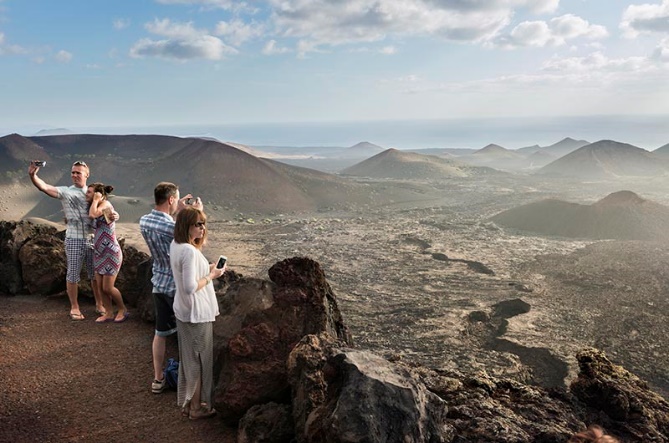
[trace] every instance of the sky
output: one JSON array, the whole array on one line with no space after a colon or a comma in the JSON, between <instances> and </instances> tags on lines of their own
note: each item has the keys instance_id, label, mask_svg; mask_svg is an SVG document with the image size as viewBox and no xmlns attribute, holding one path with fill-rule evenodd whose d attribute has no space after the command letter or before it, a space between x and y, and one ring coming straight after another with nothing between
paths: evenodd
<instances>
[{"instance_id":1,"label":"sky","mask_svg":"<svg viewBox=\"0 0 669 443\"><path fill-rule=\"evenodd\" d=\"M611 115L669 115L669 0L641 1L599 0L213 0L0 0L0 131L20 133L22 129L170 125L405 120L502 117L506 118Z\"/></svg>"}]
</instances>

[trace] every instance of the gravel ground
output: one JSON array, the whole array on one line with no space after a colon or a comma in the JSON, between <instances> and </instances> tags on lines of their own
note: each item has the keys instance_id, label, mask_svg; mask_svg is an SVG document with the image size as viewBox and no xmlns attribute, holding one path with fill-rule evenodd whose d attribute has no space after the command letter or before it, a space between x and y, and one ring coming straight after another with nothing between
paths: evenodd
<instances>
[{"instance_id":1,"label":"gravel ground","mask_svg":"<svg viewBox=\"0 0 669 443\"><path fill-rule=\"evenodd\" d=\"M167 391L159 395L152 394L150 390L152 375L151 356L152 326L133 315L123 324L95 324L94 303L83 301L82 310L87 319L75 323L68 318L69 304L65 296L50 298L38 296L0 297L0 443L43 442L212 442L234 442L236 432L222 423L220 419L193 421L181 417L174 391ZM168 356L177 357L176 338L168 341Z\"/></svg>"}]
</instances>

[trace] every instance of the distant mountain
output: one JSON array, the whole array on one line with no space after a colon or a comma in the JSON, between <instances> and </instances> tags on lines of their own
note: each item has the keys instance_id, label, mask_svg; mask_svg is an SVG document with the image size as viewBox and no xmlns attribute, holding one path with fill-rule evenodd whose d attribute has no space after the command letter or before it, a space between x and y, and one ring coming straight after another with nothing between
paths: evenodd
<instances>
[{"instance_id":1,"label":"distant mountain","mask_svg":"<svg viewBox=\"0 0 669 443\"><path fill-rule=\"evenodd\" d=\"M496 144L490 144L468 155L461 156L456 159L467 164L483 167L488 167L504 171L519 171L527 168L527 164L525 156L517 152L507 149Z\"/></svg>"},{"instance_id":2,"label":"distant mountain","mask_svg":"<svg viewBox=\"0 0 669 443\"><path fill-rule=\"evenodd\" d=\"M540 148L542 152L548 153L556 158L558 158L570 153L584 146L589 144L589 142L584 140L577 140L567 137L556 143L555 144Z\"/></svg>"},{"instance_id":3,"label":"distant mountain","mask_svg":"<svg viewBox=\"0 0 669 443\"><path fill-rule=\"evenodd\" d=\"M611 194L591 205L584 205L552 199L532 203L505 211L492 217L492 221L499 225L514 229L542 234L576 238L634 240L669 241L669 207L644 199L630 191L620 191Z\"/></svg>"},{"instance_id":4,"label":"distant mountain","mask_svg":"<svg viewBox=\"0 0 669 443\"><path fill-rule=\"evenodd\" d=\"M353 154L357 156L364 157L370 157L384 151L385 149L379 146L369 142L363 141L365 142L360 142L351 147L347 148L345 152L350 155Z\"/></svg>"},{"instance_id":5,"label":"distant mountain","mask_svg":"<svg viewBox=\"0 0 669 443\"><path fill-rule=\"evenodd\" d=\"M567 137L551 145L543 147L536 145L521 148L516 150L517 153L527 156L528 157L536 153L540 153L541 156L535 157L535 160L541 158L554 160L567 154L585 145L589 144L589 142L584 140L577 140ZM540 166L547 164L547 161ZM536 164L538 162L534 161L532 162Z\"/></svg>"},{"instance_id":6,"label":"distant mountain","mask_svg":"<svg viewBox=\"0 0 669 443\"><path fill-rule=\"evenodd\" d=\"M526 157L526 169L538 169L556 160L556 157L545 151L540 150L533 153Z\"/></svg>"},{"instance_id":7,"label":"distant mountain","mask_svg":"<svg viewBox=\"0 0 669 443\"><path fill-rule=\"evenodd\" d=\"M391 148L370 158L343 170L341 174L378 178L409 179L441 179L451 177L464 177L472 175L495 173L488 168L477 168L460 164L450 160L434 156L418 154L413 152L402 151Z\"/></svg>"},{"instance_id":8,"label":"distant mountain","mask_svg":"<svg viewBox=\"0 0 669 443\"><path fill-rule=\"evenodd\" d=\"M656 155L662 158L666 158L669 159L669 143L668 143L651 152Z\"/></svg>"},{"instance_id":9,"label":"distant mountain","mask_svg":"<svg viewBox=\"0 0 669 443\"><path fill-rule=\"evenodd\" d=\"M433 155L437 156L450 158L459 156L463 156L472 154L477 150L468 148L424 148L420 149L416 149L406 150L407 152L411 152L428 155Z\"/></svg>"},{"instance_id":10,"label":"distant mountain","mask_svg":"<svg viewBox=\"0 0 669 443\"><path fill-rule=\"evenodd\" d=\"M534 145L520 148L516 150L516 152L525 155L530 155L540 150L541 150L541 146L537 144Z\"/></svg>"},{"instance_id":11,"label":"distant mountain","mask_svg":"<svg viewBox=\"0 0 669 443\"><path fill-rule=\"evenodd\" d=\"M484 157L484 156L489 159L517 159L522 157L517 153L502 147L496 144L489 144L481 149L476 151L472 154L473 156Z\"/></svg>"},{"instance_id":12,"label":"distant mountain","mask_svg":"<svg viewBox=\"0 0 669 443\"><path fill-rule=\"evenodd\" d=\"M608 140L603 140L584 146L554 161L540 169L537 173L543 174L576 177L587 179L612 179L618 177L646 177L666 174L669 170L669 164L655 155L643 149L624 143Z\"/></svg>"},{"instance_id":13,"label":"distant mountain","mask_svg":"<svg viewBox=\"0 0 669 443\"><path fill-rule=\"evenodd\" d=\"M70 130L65 128L57 128L53 129L43 129L39 131L34 135L37 136L42 136L61 135L65 135L72 134L74 133Z\"/></svg>"}]
</instances>

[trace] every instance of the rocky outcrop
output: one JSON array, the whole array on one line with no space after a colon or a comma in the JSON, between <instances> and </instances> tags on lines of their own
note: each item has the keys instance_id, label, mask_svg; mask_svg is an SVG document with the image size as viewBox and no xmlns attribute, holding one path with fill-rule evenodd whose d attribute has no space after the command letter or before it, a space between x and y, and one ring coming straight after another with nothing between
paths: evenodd
<instances>
[{"instance_id":1,"label":"rocky outcrop","mask_svg":"<svg viewBox=\"0 0 669 443\"><path fill-rule=\"evenodd\" d=\"M273 403L267 403L267 404L252 406L241 420L238 427L237 439L237 443L290 443L294 441L294 427L291 412L290 405Z\"/></svg>"},{"instance_id":2,"label":"rocky outcrop","mask_svg":"<svg viewBox=\"0 0 669 443\"><path fill-rule=\"evenodd\" d=\"M220 315L214 324L215 346L215 365L216 383L214 401L216 407L227 419L238 420L252 406L272 401L283 403L290 403L290 388L287 377L287 358L292 349L305 335L326 332L345 341L349 340L347 329L344 325L333 293L319 264L310 259L295 257L275 264L269 271L271 281L256 279L242 279L232 284L220 301Z\"/></svg>"},{"instance_id":3,"label":"rocky outcrop","mask_svg":"<svg viewBox=\"0 0 669 443\"><path fill-rule=\"evenodd\" d=\"M563 443L574 433L591 424L599 424L625 442L669 442L669 404L631 373L612 363L599 351L587 348L577 355L581 371L569 390L533 387L516 381L492 377L484 372L473 375L466 375L453 371L441 371L384 360L370 352L348 348L342 343L323 335L305 337L295 348L288 359L296 437L297 442L347 441L364 442L380 442L403 441L410 442Z\"/></svg>"},{"instance_id":4,"label":"rocky outcrop","mask_svg":"<svg viewBox=\"0 0 669 443\"><path fill-rule=\"evenodd\" d=\"M0 293L9 294L17 294L22 290L24 285L23 276L23 271L20 263L19 252L28 241L41 235L48 235L53 236L56 232L55 228L45 225L36 225L27 221L0 221ZM50 263L43 261L39 267L48 267Z\"/></svg>"},{"instance_id":5,"label":"rocky outcrop","mask_svg":"<svg viewBox=\"0 0 669 443\"><path fill-rule=\"evenodd\" d=\"M141 300L148 299L152 300L151 294L152 290L151 279L152 274L151 267L151 258L147 254L136 249L135 247L126 245L124 238L119 238L119 244L121 245L123 253L123 262L116 281L116 286L120 291L127 302L132 306L138 306ZM153 315L153 305L151 302L151 315Z\"/></svg>"},{"instance_id":6,"label":"rocky outcrop","mask_svg":"<svg viewBox=\"0 0 669 443\"><path fill-rule=\"evenodd\" d=\"M580 371L578 377L570 386L570 391L589 408L591 420L601 420L603 426L620 435L629 435L629 441L651 442L656 441L669 441L669 402L649 389L646 383L622 367L611 363L602 352L595 349L585 349L577 355Z\"/></svg>"},{"instance_id":7,"label":"rocky outcrop","mask_svg":"<svg viewBox=\"0 0 669 443\"><path fill-rule=\"evenodd\" d=\"M65 251L64 242L53 235L39 235L29 239L19 250L18 259L21 269L23 282L29 293L47 295L64 291L66 286L65 282L67 270L67 261Z\"/></svg>"},{"instance_id":8,"label":"rocky outcrop","mask_svg":"<svg viewBox=\"0 0 669 443\"><path fill-rule=\"evenodd\" d=\"M292 400L297 442L323 442L327 441L350 442L446 442L452 435L452 429L445 427L448 408L443 400L429 391L419 379L413 378L407 368L394 364L373 353L361 350L333 347L334 342L326 335L305 337L290 355L289 364L290 380L293 394Z\"/></svg>"}]
</instances>

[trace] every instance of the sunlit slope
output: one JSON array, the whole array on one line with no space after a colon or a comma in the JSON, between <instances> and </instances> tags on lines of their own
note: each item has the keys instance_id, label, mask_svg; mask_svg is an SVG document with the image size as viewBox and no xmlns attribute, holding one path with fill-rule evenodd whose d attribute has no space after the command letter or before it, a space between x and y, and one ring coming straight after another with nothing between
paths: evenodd
<instances>
[{"instance_id":1,"label":"sunlit slope","mask_svg":"<svg viewBox=\"0 0 669 443\"><path fill-rule=\"evenodd\" d=\"M544 200L517 207L500 213L490 219L498 225L522 231L526 231L546 235L551 235L575 238L668 241L669 239L669 207L644 199L630 191L619 191L608 196L591 205L585 205L553 199Z\"/></svg>"},{"instance_id":2,"label":"sunlit slope","mask_svg":"<svg viewBox=\"0 0 669 443\"><path fill-rule=\"evenodd\" d=\"M574 177L585 179L613 179L619 177L648 177L666 174L669 170L669 162L645 150L629 144L608 140L601 140L578 149L556 160L540 169L537 173L550 175Z\"/></svg>"}]
</instances>

